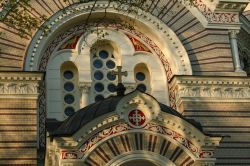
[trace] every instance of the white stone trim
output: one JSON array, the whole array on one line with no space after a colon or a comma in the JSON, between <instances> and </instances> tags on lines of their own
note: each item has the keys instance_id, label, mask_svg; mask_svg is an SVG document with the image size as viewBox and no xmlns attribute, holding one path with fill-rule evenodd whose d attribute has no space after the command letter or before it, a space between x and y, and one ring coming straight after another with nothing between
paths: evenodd
<instances>
[{"instance_id":1,"label":"white stone trim","mask_svg":"<svg viewBox=\"0 0 250 166\"><path fill-rule=\"evenodd\" d=\"M170 67L174 69L174 74L183 74L192 75L192 70L191 65L187 54L185 49L180 41L173 31L162 22L155 17L148 13L140 13L139 17L131 14L125 16L127 17L136 18L141 25L146 26L151 29L157 37L161 39L158 44L162 50L169 60L171 65L177 64ZM31 71L38 70L38 65L45 46L50 41L55 37L56 32L60 31L65 25L70 24L70 20L76 21L88 13L87 9L88 11L93 7L92 3L83 4L76 4L71 7L80 12L78 13L72 13L72 11L68 11L65 13L59 12L52 16L46 24L50 29L46 32L51 32L49 35L45 36L45 34L40 31L37 32L32 41L27 52L27 57L25 65L25 70ZM99 12L103 12L103 8L107 5L102 2L98 2L98 6L93 14ZM111 8L107 9L107 12L111 12L115 14L124 14L124 11L117 11L112 8L113 5L111 5ZM168 40L172 38L172 41ZM178 56L171 56L176 55Z\"/></svg>"}]
</instances>

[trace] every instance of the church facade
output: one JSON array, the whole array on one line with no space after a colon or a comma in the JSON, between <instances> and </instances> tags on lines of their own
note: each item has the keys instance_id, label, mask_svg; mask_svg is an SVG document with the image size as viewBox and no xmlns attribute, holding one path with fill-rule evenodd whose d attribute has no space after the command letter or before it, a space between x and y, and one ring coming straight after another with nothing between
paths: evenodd
<instances>
[{"instance_id":1,"label":"church facade","mask_svg":"<svg viewBox=\"0 0 250 166\"><path fill-rule=\"evenodd\" d=\"M0 43L0 165L52 165L69 166L73 165L106 166L150 165L154 166L229 165L250 165L250 9L248 0L221 0L215 1L195 0L193 4L172 0L142 1L142 6L116 1L80 1L74 0L64 1L48 0L36 1L30 0L30 5L25 8L32 17L40 18L46 16L46 20L33 32L31 38L21 38L18 33L18 28L3 21L0 25L1 32ZM1 11L1 18L11 14L6 1Z\"/></svg>"}]
</instances>

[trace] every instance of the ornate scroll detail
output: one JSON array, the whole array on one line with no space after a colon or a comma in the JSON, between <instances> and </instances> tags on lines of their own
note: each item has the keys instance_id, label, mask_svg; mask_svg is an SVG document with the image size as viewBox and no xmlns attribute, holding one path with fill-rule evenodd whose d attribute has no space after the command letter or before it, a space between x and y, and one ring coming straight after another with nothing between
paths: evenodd
<instances>
[{"instance_id":1,"label":"ornate scroll detail","mask_svg":"<svg viewBox=\"0 0 250 166\"><path fill-rule=\"evenodd\" d=\"M39 66L39 70L41 71L45 71L46 69L47 64L50 57L55 50L61 43L63 41L70 36L71 36L78 33L82 33L82 32L84 28L84 26L77 26L73 28L72 28L56 37L50 44L46 49L44 53L42 58L41 59Z\"/></svg>"},{"instance_id":2,"label":"ornate scroll detail","mask_svg":"<svg viewBox=\"0 0 250 166\"><path fill-rule=\"evenodd\" d=\"M61 151L61 159L66 160L78 159L78 155L79 155L78 151L63 151L65 150Z\"/></svg>"},{"instance_id":3,"label":"ornate scroll detail","mask_svg":"<svg viewBox=\"0 0 250 166\"><path fill-rule=\"evenodd\" d=\"M39 108L39 147L45 148L46 146L46 134L45 123L47 115L46 112L46 90L44 82L40 87L39 91L40 93L38 100Z\"/></svg>"},{"instance_id":4,"label":"ornate scroll detail","mask_svg":"<svg viewBox=\"0 0 250 166\"><path fill-rule=\"evenodd\" d=\"M145 45L135 38L128 34L127 35L128 37L131 41L134 47L135 51L143 51L151 53L151 52Z\"/></svg>"},{"instance_id":5,"label":"ornate scroll detail","mask_svg":"<svg viewBox=\"0 0 250 166\"><path fill-rule=\"evenodd\" d=\"M62 159L82 159L89 150L95 146L99 142L105 139L106 138L116 134L121 133L125 131L131 131L135 129L133 127L126 123L121 123L107 128L97 133L84 142L80 149L76 151L62 151L61 154ZM141 129L142 133L144 131L148 131L167 136L172 139L176 141L180 144L186 148L198 158L210 158L214 155L212 150L203 150L198 147L195 145L189 140L182 135L171 129L157 124L149 123L146 126Z\"/></svg>"},{"instance_id":6,"label":"ornate scroll detail","mask_svg":"<svg viewBox=\"0 0 250 166\"><path fill-rule=\"evenodd\" d=\"M234 12L235 13L229 12L214 12L207 7L203 2L203 0L196 0L194 3L198 10L202 11L201 12L205 17L209 23L227 23L232 24L239 23L239 17L238 13Z\"/></svg>"},{"instance_id":7,"label":"ornate scroll detail","mask_svg":"<svg viewBox=\"0 0 250 166\"><path fill-rule=\"evenodd\" d=\"M169 86L169 95L170 107L176 110L177 109L176 102L176 92L174 88L170 88Z\"/></svg>"},{"instance_id":8,"label":"ornate scroll detail","mask_svg":"<svg viewBox=\"0 0 250 166\"><path fill-rule=\"evenodd\" d=\"M68 49L75 49L77 45L78 41L80 38L82 34L78 34L80 35L77 35L73 37L63 44L62 45L59 49L59 50Z\"/></svg>"},{"instance_id":9,"label":"ornate scroll detail","mask_svg":"<svg viewBox=\"0 0 250 166\"><path fill-rule=\"evenodd\" d=\"M175 131L172 130L163 126L162 126L155 124L150 123L145 126L145 130L152 131L157 133L162 134L171 138L179 143L185 147L189 150L198 158L200 157L200 153L201 153L199 148L195 146L192 142L185 138L180 134ZM203 157L202 155L201 157Z\"/></svg>"},{"instance_id":10,"label":"ornate scroll detail","mask_svg":"<svg viewBox=\"0 0 250 166\"><path fill-rule=\"evenodd\" d=\"M110 128L105 129L98 133L93 136L93 137L86 141L80 149L80 152L85 153L97 143L105 138L110 136L121 132L130 130L131 128L128 124L124 123L123 124L119 124L114 126L108 127Z\"/></svg>"},{"instance_id":11,"label":"ornate scroll detail","mask_svg":"<svg viewBox=\"0 0 250 166\"><path fill-rule=\"evenodd\" d=\"M100 26L123 30L124 31L133 35L140 39L142 41L150 47L160 59L165 69L168 81L172 78L173 75L172 70L168 61L163 53L157 45L149 38L142 33L138 31L130 29L125 29L127 28L119 24L107 24L109 25L103 24L104 25L99 24L98 26ZM53 52L61 43L61 41L65 40L65 39L74 34L82 33L86 27L82 26L77 26L73 28L72 28L64 33L61 34L52 41L52 42L47 48L41 59L40 65L39 66L39 70L41 71L45 71L49 59ZM91 27L92 26L97 26L95 23L93 23L88 25Z\"/></svg>"}]
</instances>

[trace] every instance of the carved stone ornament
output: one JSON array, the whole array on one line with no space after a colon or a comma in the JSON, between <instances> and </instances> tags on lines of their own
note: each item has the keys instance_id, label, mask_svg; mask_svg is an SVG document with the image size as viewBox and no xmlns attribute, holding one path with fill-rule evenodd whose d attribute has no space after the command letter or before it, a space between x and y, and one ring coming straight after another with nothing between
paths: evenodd
<instances>
[{"instance_id":1,"label":"carved stone ornament","mask_svg":"<svg viewBox=\"0 0 250 166\"><path fill-rule=\"evenodd\" d=\"M208 77L194 78L192 76L188 77L175 77L171 83L171 92L175 98L176 103L177 102L184 99L188 99L192 100L192 98L207 100L218 100L216 99L225 100L233 100L237 101L244 100L249 100L250 98L250 79L244 78L240 79L230 78L226 78L228 79L221 77L222 78L216 77L210 78Z\"/></svg>"},{"instance_id":2,"label":"carved stone ornament","mask_svg":"<svg viewBox=\"0 0 250 166\"><path fill-rule=\"evenodd\" d=\"M36 83L0 83L0 94L37 94L38 92L38 86L40 86Z\"/></svg>"},{"instance_id":3,"label":"carved stone ornament","mask_svg":"<svg viewBox=\"0 0 250 166\"><path fill-rule=\"evenodd\" d=\"M11 94L19 95L18 94L22 95L23 94L38 94L39 88L39 84L41 81L41 77L43 76L39 74L37 75L33 75L30 73L25 73L19 72L21 73L13 73L13 76L11 77L7 76L7 74L5 73L0 73L0 95L2 94L6 95Z\"/></svg>"},{"instance_id":4,"label":"carved stone ornament","mask_svg":"<svg viewBox=\"0 0 250 166\"><path fill-rule=\"evenodd\" d=\"M120 117L121 118L125 120L129 125L135 128L141 128L148 124L151 120L156 118L160 112L160 107L157 101L150 96L139 91L135 91L130 94L126 96L119 102L117 106L116 111Z\"/></svg>"}]
</instances>

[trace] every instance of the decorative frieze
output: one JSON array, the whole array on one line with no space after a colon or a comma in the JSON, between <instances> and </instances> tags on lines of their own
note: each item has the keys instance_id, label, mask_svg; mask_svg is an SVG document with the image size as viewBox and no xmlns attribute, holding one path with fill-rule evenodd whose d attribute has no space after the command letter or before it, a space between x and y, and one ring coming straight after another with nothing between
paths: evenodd
<instances>
[{"instance_id":1,"label":"decorative frieze","mask_svg":"<svg viewBox=\"0 0 250 166\"><path fill-rule=\"evenodd\" d=\"M217 24L239 24L239 12L242 12L247 5L248 3L248 1L243 0L237 1L237 3L230 0L220 0L216 2L212 1L202 0L196 0L194 3L194 4L197 8L204 16L207 19L208 23L212 23L212 24L216 23Z\"/></svg>"},{"instance_id":2,"label":"decorative frieze","mask_svg":"<svg viewBox=\"0 0 250 166\"><path fill-rule=\"evenodd\" d=\"M36 94L36 96L39 92L39 83L41 82L43 75L42 77L42 73L38 74L25 73L21 72L20 73L16 72L18 73L11 73L11 77L9 73L0 73L0 95L10 95L14 94L16 95L21 94L19 95L27 94L25 95Z\"/></svg>"},{"instance_id":3,"label":"decorative frieze","mask_svg":"<svg viewBox=\"0 0 250 166\"><path fill-rule=\"evenodd\" d=\"M210 101L215 100L226 101L230 101L235 100L235 102L239 102L241 100L249 100L250 98L250 79L246 78L240 78L226 77L228 78L222 77L203 77L183 76L176 76L172 81L170 87L171 87L171 91L175 96L175 102L173 99L172 102L178 103L185 100L193 100L195 99L196 101L200 99L204 101L205 100Z\"/></svg>"},{"instance_id":4,"label":"decorative frieze","mask_svg":"<svg viewBox=\"0 0 250 166\"><path fill-rule=\"evenodd\" d=\"M81 145L80 149L71 149L67 150L63 149L60 156L62 160L77 159L85 159L88 152L90 150L100 142L108 138L118 134L126 131L127 132L134 130L134 128L128 124L126 123L119 123L121 124L114 125L109 127L104 130L97 133ZM203 147L199 147L179 133L176 132L169 128L159 125L152 123L148 123L142 130L143 134L147 131L158 134L166 136L172 140L176 141L176 142L184 147L192 154L197 158L195 159L209 159L213 157L214 153L214 148L217 145L213 145L214 147L210 147L210 150L206 149Z\"/></svg>"},{"instance_id":5,"label":"decorative frieze","mask_svg":"<svg viewBox=\"0 0 250 166\"><path fill-rule=\"evenodd\" d=\"M233 0L222 0L221 2L220 0L216 6L216 9L215 10L227 11L231 11L240 12L244 10L249 2L248 0L237 0L237 3L233 2L231 1Z\"/></svg>"}]
</instances>

